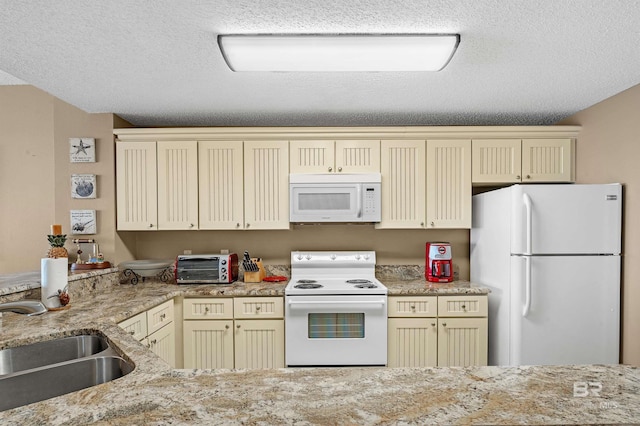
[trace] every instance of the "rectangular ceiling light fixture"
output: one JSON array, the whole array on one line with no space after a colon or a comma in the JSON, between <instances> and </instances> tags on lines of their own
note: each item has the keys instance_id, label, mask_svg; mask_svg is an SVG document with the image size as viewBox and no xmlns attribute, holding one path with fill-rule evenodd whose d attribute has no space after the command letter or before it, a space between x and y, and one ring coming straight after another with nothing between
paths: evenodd
<instances>
[{"instance_id":1,"label":"rectangular ceiling light fixture","mask_svg":"<svg viewBox=\"0 0 640 426\"><path fill-rule=\"evenodd\" d=\"M459 34L427 34L393 35L218 35L218 42L220 49L227 64L232 71L317 72L392 72L415 71L438 71L444 68L452 57L460 41Z\"/></svg>"}]
</instances>

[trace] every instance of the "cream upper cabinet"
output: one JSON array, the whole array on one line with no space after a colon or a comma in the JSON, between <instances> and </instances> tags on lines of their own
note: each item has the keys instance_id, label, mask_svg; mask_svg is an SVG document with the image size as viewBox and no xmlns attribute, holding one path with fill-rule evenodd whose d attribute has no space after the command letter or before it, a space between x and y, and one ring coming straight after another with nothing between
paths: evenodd
<instances>
[{"instance_id":1,"label":"cream upper cabinet","mask_svg":"<svg viewBox=\"0 0 640 426\"><path fill-rule=\"evenodd\" d=\"M158 141L157 147L158 230L192 230L198 228L198 152L197 141Z\"/></svg>"},{"instance_id":2,"label":"cream upper cabinet","mask_svg":"<svg viewBox=\"0 0 640 426\"><path fill-rule=\"evenodd\" d=\"M431 140L427 141L426 164L426 216L427 228L471 228L471 204L472 200L471 181L471 140Z\"/></svg>"},{"instance_id":3,"label":"cream upper cabinet","mask_svg":"<svg viewBox=\"0 0 640 426\"><path fill-rule=\"evenodd\" d=\"M472 183L507 183L520 182L522 174L521 162L522 156L522 141L519 139L508 139L496 140L492 139L482 140L474 140L472 142Z\"/></svg>"},{"instance_id":4,"label":"cream upper cabinet","mask_svg":"<svg viewBox=\"0 0 640 426\"><path fill-rule=\"evenodd\" d=\"M569 138L528 138L526 139L474 139L472 143L473 153L472 180L475 185L492 184L542 182L571 182L575 181L574 172L574 140Z\"/></svg>"},{"instance_id":5,"label":"cream upper cabinet","mask_svg":"<svg viewBox=\"0 0 640 426\"><path fill-rule=\"evenodd\" d=\"M289 187L288 183L289 165L289 158L288 143L284 141L244 141L244 203L245 229L289 229Z\"/></svg>"},{"instance_id":6,"label":"cream upper cabinet","mask_svg":"<svg viewBox=\"0 0 640 426\"><path fill-rule=\"evenodd\" d=\"M394 229L425 228L425 140L381 140L381 166L382 184L381 189L382 201L381 222L375 225L377 229Z\"/></svg>"},{"instance_id":7,"label":"cream upper cabinet","mask_svg":"<svg viewBox=\"0 0 640 426\"><path fill-rule=\"evenodd\" d=\"M524 139L522 142L522 168L523 182L571 182L575 180L573 169L574 158L573 151L573 141L570 139Z\"/></svg>"},{"instance_id":8,"label":"cream upper cabinet","mask_svg":"<svg viewBox=\"0 0 640 426\"><path fill-rule=\"evenodd\" d=\"M120 142L116 144L117 206L117 230L158 230L157 188L156 141L152 142Z\"/></svg>"},{"instance_id":9,"label":"cream upper cabinet","mask_svg":"<svg viewBox=\"0 0 640 426\"><path fill-rule=\"evenodd\" d=\"M380 140L291 140L290 144L290 173L363 173L380 171Z\"/></svg>"},{"instance_id":10,"label":"cream upper cabinet","mask_svg":"<svg viewBox=\"0 0 640 426\"><path fill-rule=\"evenodd\" d=\"M244 199L243 145L242 141L199 141L198 146L199 200L199 229L239 229L243 227L244 221Z\"/></svg>"}]
</instances>

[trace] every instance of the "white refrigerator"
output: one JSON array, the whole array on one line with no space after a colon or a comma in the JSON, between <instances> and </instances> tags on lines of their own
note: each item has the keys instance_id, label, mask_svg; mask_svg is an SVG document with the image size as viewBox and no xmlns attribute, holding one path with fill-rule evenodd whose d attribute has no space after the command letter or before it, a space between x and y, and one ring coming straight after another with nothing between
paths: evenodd
<instances>
[{"instance_id":1,"label":"white refrigerator","mask_svg":"<svg viewBox=\"0 0 640 426\"><path fill-rule=\"evenodd\" d=\"M489 365L615 364L619 362L621 237L622 217L622 184L546 184L542 185L517 185L487 192L473 196L473 214L470 244L470 276L472 281L489 288Z\"/></svg>"}]
</instances>

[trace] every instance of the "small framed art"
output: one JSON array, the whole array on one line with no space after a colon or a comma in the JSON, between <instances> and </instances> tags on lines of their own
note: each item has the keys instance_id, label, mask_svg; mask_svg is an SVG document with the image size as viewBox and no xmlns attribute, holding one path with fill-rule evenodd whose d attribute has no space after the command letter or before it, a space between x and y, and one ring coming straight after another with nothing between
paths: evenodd
<instances>
[{"instance_id":1,"label":"small framed art","mask_svg":"<svg viewBox=\"0 0 640 426\"><path fill-rule=\"evenodd\" d=\"M96 158L95 139L93 138L69 138L70 150L70 162L75 163L80 163L95 162Z\"/></svg>"},{"instance_id":2,"label":"small framed art","mask_svg":"<svg viewBox=\"0 0 640 426\"><path fill-rule=\"evenodd\" d=\"M96 234L96 210L71 210L70 214L71 234Z\"/></svg>"},{"instance_id":3,"label":"small framed art","mask_svg":"<svg viewBox=\"0 0 640 426\"><path fill-rule=\"evenodd\" d=\"M87 199L95 199L97 191L96 182L96 174L72 174L71 177L71 194L72 198Z\"/></svg>"}]
</instances>

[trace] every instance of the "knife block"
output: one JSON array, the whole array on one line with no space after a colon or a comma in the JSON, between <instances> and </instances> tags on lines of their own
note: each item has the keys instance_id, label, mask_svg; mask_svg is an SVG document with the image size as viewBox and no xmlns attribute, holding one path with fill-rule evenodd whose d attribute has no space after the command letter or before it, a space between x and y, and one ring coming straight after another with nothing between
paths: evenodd
<instances>
[{"instance_id":1,"label":"knife block","mask_svg":"<svg viewBox=\"0 0 640 426\"><path fill-rule=\"evenodd\" d=\"M260 282L264 279L266 275L264 267L261 260L252 257L252 261L258 266L259 270L252 272L245 271L243 281L247 283L256 283Z\"/></svg>"}]
</instances>

